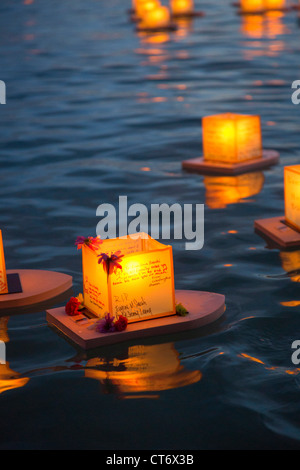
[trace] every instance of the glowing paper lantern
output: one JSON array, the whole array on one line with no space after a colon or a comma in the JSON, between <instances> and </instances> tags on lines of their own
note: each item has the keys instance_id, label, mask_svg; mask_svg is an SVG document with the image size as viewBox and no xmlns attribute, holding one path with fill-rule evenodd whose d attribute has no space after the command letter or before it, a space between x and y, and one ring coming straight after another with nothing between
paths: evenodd
<instances>
[{"instance_id":1,"label":"glowing paper lantern","mask_svg":"<svg viewBox=\"0 0 300 470\"><path fill-rule=\"evenodd\" d=\"M298 231L300 231L300 165L284 167L284 178L285 200L285 218L286 222Z\"/></svg>"},{"instance_id":2,"label":"glowing paper lantern","mask_svg":"<svg viewBox=\"0 0 300 470\"><path fill-rule=\"evenodd\" d=\"M156 7L144 12L142 19L138 27L143 30L157 30L162 29L169 28L171 23L170 16L170 12L168 8L164 6L158 6Z\"/></svg>"},{"instance_id":3,"label":"glowing paper lantern","mask_svg":"<svg viewBox=\"0 0 300 470\"><path fill-rule=\"evenodd\" d=\"M171 0L171 11L173 15L181 15L190 14L194 12L194 1L192 0Z\"/></svg>"},{"instance_id":4,"label":"glowing paper lantern","mask_svg":"<svg viewBox=\"0 0 300 470\"><path fill-rule=\"evenodd\" d=\"M2 235L2 231L0 229L0 294L6 294L8 293L8 289L6 272L5 259L4 252Z\"/></svg>"},{"instance_id":5,"label":"glowing paper lantern","mask_svg":"<svg viewBox=\"0 0 300 470\"><path fill-rule=\"evenodd\" d=\"M137 17L141 19L149 12L161 6L159 1L157 0L143 0L136 3L136 5L135 12Z\"/></svg>"},{"instance_id":6,"label":"glowing paper lantern","mask_svg":"<svg viewBox=\"0 0 300 470\"><path fill-rule=\"evenodd\" d=\"M285 9L286 5L286 0L241 0L241 8L242 12L251 13L260 12L270 10L280 10Z\"/></svg>"},{"instance_id":7,"label":"glowing paper lantern","mask_svg":"<svg viewBox=\"0 0 300 470\"><path fill-rule=\"evenodd\" d=\"M262 138L260 120L260 116L254 116L229 113L205 117L203 119L203 143L204 159L208 161L231 164L243 162L262 158Z\"/></svg>"},{"instance_id":8,"label":"glowing paper lantern","mask_svg":"<svg viewBox=\"0 0 300 470\"><path fill-rule=\"evenodd\" d=\"M87 309L99 317L103 317L108 312L117 319L120 315L128 317L128 323L175 314L175 298L173 264L172 247L160 243L145 234L137 234L134 238L127 237L104 241L99 250L93 251L87 246L82 247L83 276L84 292L84 303ZM117 260L115 264L111 261L114 255ZM104 262L105 256L109 258L108 264Z\"/></svg>"}]
</instances>

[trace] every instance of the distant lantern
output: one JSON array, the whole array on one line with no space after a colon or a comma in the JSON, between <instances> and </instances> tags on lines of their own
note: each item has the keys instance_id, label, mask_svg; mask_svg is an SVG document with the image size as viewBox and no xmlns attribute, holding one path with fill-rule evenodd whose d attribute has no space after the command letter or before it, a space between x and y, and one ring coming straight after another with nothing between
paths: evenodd
<instances>
[{"instance_id":1,"label":"distant lantern","mask_svg":"<svg viewBox=\"0 0 300 470\"><path fill-rule=\"evenodd\" d=\"M136 2L135 13L137 18L142 19L149 12L161 6L159 0L141 0Z\"/></svg>"},{"instance_id":2,"label":"distant lantern","mask_svg":"<svg viewBox=\"0 0 300 470\"><path fill-rule=\"evenodd\" d=\"M194 0L171 0L171 11L173 15L181 15L192 14L194 11Z\"/></svg>"},{"instance_id":3,"label":"distant lantern","mask_svg":"<svg viewBox=\"0 0 300 470\"><path fill-rule=\"evenodd\" d=\"M300 165L293 166L289 166L284 168L284 180L285 202L285 219L287 223L295 229L300 232Z\"/></svg>"},{"instance_id":4,"label":"distant lantern","mask_svg":"<svg viewBox=\"0 0 300 470\"><path fill-rule=\"evenodd\" d=\"M284 10L286 7L286 0L241 0L241 9L242 13L251 13L267 11L274 10Z\"/></svg>"},{"instance_id":5,"label":"distant lantern","mask_svg":"<svg viewBox=\"0 0 300 470\"><path fill-rule=\"evenodd\" d=\"M233 164L262 158L262 138L260 116L243 115L239 114L227 113L218 115L203 117L203 142L204 160L214 162Z\"/></svg>"},{"instance_id":6,"label":"distant lantern","mask_svg":"<svg viewBox=\"0 0 300 470\"><path fill-rule=\"evenodd\" d=\"M139 24L138 29L143 30L163 30L171 28L171 18L169 8L160 5L155 8L145 11Z\"/></svg>"},{"instance_id":7,"label":"distant lantern","mask_svg":"<svg viewBox=\"0 0 300 470\"><path fill-rule=\"evenodd\" d=\"M4 252L2 235L2 231L0 229L0 294L7 294L8 292L8 288L6 271L5 258Z\"/></svg>"}]
</instances>

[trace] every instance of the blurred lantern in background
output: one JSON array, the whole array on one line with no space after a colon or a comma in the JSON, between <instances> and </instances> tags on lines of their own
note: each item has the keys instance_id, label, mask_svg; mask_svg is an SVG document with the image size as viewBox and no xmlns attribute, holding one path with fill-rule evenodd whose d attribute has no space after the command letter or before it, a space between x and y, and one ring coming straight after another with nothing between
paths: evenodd
<instances>
[{"instance_id":1,"label":"blurred lantern in background","mask_svg":"<svg viewBox=\"0 0 300 470\"><path fill-rule=\"evenodd\" d=\"M170 12L168 8L164 6L159 5L154 8L149 9L144 12L141 18L141 22L139 24L139 29L144 30L157 30L166 29L170 28L171 24L171 17Z\"/></svg>"},{"instance_id":2,"label":"blurred lantern in background","mask_svg":"<svg viewBox=\"0 0 300 470\"><path fill-rule=\"evenodd\" d=\"M294 166L289 166L284 168L284 180L285 202L285 219L287 224L288 224L298 231L300 231L300 165L296 165Z\"/></svg>"},{"instance_id":3,"label":"blurred lantern in background","mask_svg":"<svg viewBox=\"0 0 300 470\"><path fill-rule=\"evenodd\" d=\"M171 0L170 4L171 10L172 15L183 15L190 14L194 12L194 1L192 0Z\"/></svg>"},{"instance_id":4,"label":"blurred lantern in background","mask_svg":"<svg viewBox=\"0 0 300 470\"><path fill-rule=\"evenodd\" d=\"M5 259L4 252L2 235L2 231L0 229L0 294L7 294L8 292L8 288L6 272Z\"/></svg>"},{"instance_id":5,"label":"blurred lantern in background","mask_svg":"<svg viewBox=\"0 0 300 470\"><path fill-rule=\"evenodd\" d=\"M260 116L243 115L230 113L220 114L221 115L208 116L203 118L203 145L204 159L208 161L223 163L233 164L262 158L262 140Z\"/></svg>"},{"instance_id":6,"label":"blurred lantern in background","mask_svg":"<svg viewBox=\"0 0 300 470\"><path fill-rule=\"evenodd\" d=\"M240 7L241 5L241 12L244 13L250 13L261 12L271 10L282 10L286 8L286 0L241 0Z\"/></svg>"},{"instance_id":7,"label":"blurred lantern in background","mask_svg":"<svg viewBox=\"0 0 300 470\"><path fill-rule=\"evenodd\" d=\"M137 0L136 5L135 11L138 18L139 19L143 19L144 16L149 12L161 6L159 0Z\"/></svg>"}]
</instances>

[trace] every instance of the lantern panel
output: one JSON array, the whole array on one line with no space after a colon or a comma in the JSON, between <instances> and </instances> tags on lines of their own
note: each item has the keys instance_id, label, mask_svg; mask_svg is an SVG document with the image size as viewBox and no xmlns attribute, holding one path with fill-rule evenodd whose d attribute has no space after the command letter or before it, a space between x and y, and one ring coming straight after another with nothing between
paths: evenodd
<instances>
[{"instance_id":1,"label":"lantern panel","mask_svg":"<svg viewBox=\"0 0 300 470\"><path fill-rule=\"evenodd\" d=\"M98 317L103 317L108 312L117 319L121 315L127 317L128 323L175 314L175 297L173 263L172 247L164 245L152 239L145 234L139 234L138 238L125 237L112 240L105 240L101 246L101 249L95 252L84 245L82 254L83 260L84 302L87 308ZM98 262L100 251L109 255L120 251L123 256L121 263L123 269L115 269L109 276Z\"/></svg>"},{"instance_id":2,"label":"lantern panel","mask_svg":"<svg viewBox=\"0 0 300 470\"><path fill-rule=\"evenodd\" d=\"M1 229L0 231L0 294L7 294L8 292L8 288L6 272L5 259L3 244L2 233Z\"/></svg>"},{"instance_id":3,"label":"lantern panel","mask_svg":"<svg viewBox=\"0 0 300 470\"><path fill-rule=\"evenodd\" d=\"M284 179L285 201L285 219L287 223L300 232L300 164L295 166L284 167Z\"/></svg>"},{"instance_id":4,"label":"lantern panel","mask_svg":"<svg viewBox=\"0 0 300 470\"><path fill-rule=\"evenodd\" d=\"M233 164L246 161L258 159L262 157L262 139L260 121L260 116L241 115L228 113L212 116L204 117L202 122L203 130L203 145L204 159L208 161L223 163Z\"/></svg>"},{"instance_id":5,"label":"lantern panel","mask_svg":"<svg viewBox=\"0 0 300 470\"><path fill-rule=\"evenodd\" d=\"M170 12L168 8L163 6L159 6L145 12L140 23L139 27L142 29L156 29L165 28L169 27L170 23Z\"/></svg>"}]
</instances>

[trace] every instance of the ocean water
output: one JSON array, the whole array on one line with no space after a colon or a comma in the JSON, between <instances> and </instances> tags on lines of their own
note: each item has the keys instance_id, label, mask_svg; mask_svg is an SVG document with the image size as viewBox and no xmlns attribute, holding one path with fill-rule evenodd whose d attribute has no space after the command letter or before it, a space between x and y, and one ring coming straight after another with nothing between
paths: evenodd
<instances>
[{"instance_id":1,"label":"ocean water","mask_svg":"<svg viewBox=\"0 0 300 470\"><path fill-rule=\"evenodd\" d=\"M205 204L205 245L201 251L185 251L183 242L172 240L176 288L210 291L226 294L226 313L214 326L189 333L134 342L83 353L46 324L46 311L8 316L3 313L0 319L0 338L6 342L7 365L0 365L0 449L102 449L106 450L145 449L300 449L299 394L300 368L291 361L293 341L300 339L300 252L285 253L271 247L253 231L254 220L283 214L283 166L300 163L299 135L300 107L291 104L291 83L299 78L300 31L297 12L240 17L229 0L195 1L196 7L206 13L205 17L180 24L177 32L140 36L128 16L129 0L51 0L2 0L0 7L0 77L7 85L7 104L0 107L0 204L0 226L4 237L7 268L47 269L73 275L75 295L82 291L81 259L73 245L77 235L94 235L97 223L96 207L103 202L117 204L119 195L128 195L128 203L180 203ZM261 115L264 148L280 151L280 163L268 170L237 178L210 178L182 171L181 161L202 155L201 117L223 111Z\"/></svg>"}]
</instances>

